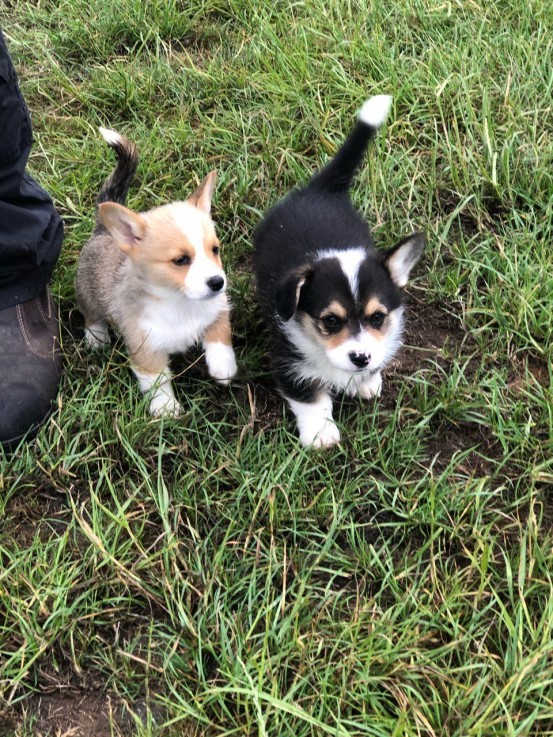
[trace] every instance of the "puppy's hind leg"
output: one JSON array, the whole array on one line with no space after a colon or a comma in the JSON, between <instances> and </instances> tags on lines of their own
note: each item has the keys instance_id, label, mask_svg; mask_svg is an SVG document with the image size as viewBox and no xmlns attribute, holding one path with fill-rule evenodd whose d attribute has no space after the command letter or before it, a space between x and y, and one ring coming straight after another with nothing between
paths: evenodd
<instances>
[{"instance_id":1,"label":"puppy's hind leg","mask_svg":"<svg viewBox=\"0 0 553 737\"><path fill-rule=\"evenodd\" d=\"M202 342L205 352L207 366L209 374L221 384L228 384L231 378L236 374L237 368L236 360L231 341L231 328L229 315L228 311L221 314L213 324L209 327L204 336Z\"/></svg>"},{"instance_id":2,"label":"puppy's hind leg","mask_svg":"<svg viewBox=\"0 0 553 737\"><path fill-rule=\"evenodd\" d=\"M91 291L87 287L87 276L86 271L81 267L78 272L75 285L77 294L77 303L80 311L84 318L85 327L84 334L85 341L90 349L96 350L110 345L110 337L107 322L102 311L95 302L91 295Z\"/></svg>"},{"instance_id":3,"label":"puppy's hind leg","mask_svg":"<svg viewBox=\"0 0 553 737\"><path fill-rule=\"evenodd\" d=\"M111 341L106 320L98 320L96 321L85 321L85 329L84 334L85 340L90 349L95 350L109 346Z\"/></svg>"}]
</instances>

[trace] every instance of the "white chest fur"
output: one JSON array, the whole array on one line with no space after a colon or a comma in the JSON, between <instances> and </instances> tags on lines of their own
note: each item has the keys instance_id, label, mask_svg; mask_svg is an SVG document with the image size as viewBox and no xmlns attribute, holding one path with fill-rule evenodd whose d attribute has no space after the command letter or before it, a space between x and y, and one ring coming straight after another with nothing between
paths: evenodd
<instances>
[{"instance_id":1,"label":"white chest fur","mask_svg":"<svg viewBox=\"0 0 553 737\"><path fill-rule=\"evenodd\" d=\"M189 299L180 295L167 297L147 299L141 312L138 325L151 350L172 353L184 352L202 338L207 329L228 306L226 294L220 294L210 299L200 300Z\"/></svg>"}]
</instances>

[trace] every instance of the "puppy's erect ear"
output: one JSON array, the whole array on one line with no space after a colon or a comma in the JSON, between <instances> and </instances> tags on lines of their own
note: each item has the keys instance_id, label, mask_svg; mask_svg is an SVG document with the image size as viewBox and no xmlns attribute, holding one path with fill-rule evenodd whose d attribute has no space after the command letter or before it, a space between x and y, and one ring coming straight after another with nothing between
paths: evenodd
<instances>
[{"instance_id":1,"label":"puppy's erect ear","mask_svg":"<svg viewBox=\"0 0 553 737\"><path fill-rule=\"evenodd\" d=\"M425 237L424 233L416 233L402 240L395 246L387 252L384 263L389 272L392 279L398 287L404 287L407 283L411 271L418 261L425 247Z\"/></svg>"},{"instance_id":2,"label":"puppy's erect ear","mask_svg":"<svg viewBox=\"0 0 553 737\"><path fill-rule=\"evenodd\" d=\"M99 219L116 241L118 246L126 253L130 253L143 238L146 230L146 221L144 217L119 204L111 202L105 202L98 206Z\"/></svg>"},{"instance_id":3,"label":"puppy's erect ear","mask_svg":"<svg viewBox=\"0 0 553 737\"><path fill-rule=\"evenodd\" d=\"M297 308L299 301L302 288L312 275L312 269L306 268L296 271L291 274L285 279L276 295L276 307L278 315L285 321L290 320Z\"/></svg>"},{"instance_id":4,"label":"puppy's erect ear","mask_svg":"<svg viewBox=\"0 0 553 737\"><path fill-rule=\"evenodd\" d=\"M211 202L217 178L217 172L214 170L207 175L193 194L188 198L188 202L209 215L211 211Z\"/></svg>"}]
</instances>

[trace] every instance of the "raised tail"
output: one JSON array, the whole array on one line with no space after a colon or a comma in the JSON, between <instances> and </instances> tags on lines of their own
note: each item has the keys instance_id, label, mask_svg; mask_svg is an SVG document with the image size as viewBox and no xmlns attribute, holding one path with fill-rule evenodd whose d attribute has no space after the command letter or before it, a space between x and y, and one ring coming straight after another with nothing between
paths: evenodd
<instances>
[{"instance_id":1,"label":"raised tail","mask_svg":"<svg viewBox=\"0 0 553 737\"><path fill-rule=\"evenodd\" d=\"M359 113L357 124L331 161L311 179L308 186L331 193L346 192L349 188L354 177L362 161L364 154L369 143L386 119L391 106L392 97L387 95L380 95L369 98L363 105Z\"/></svg>"},{"instance_id":2,"label":"raised tail","mask_svg":"<svg viewBox=\"0 0 553 737\"><path fill-rule=\"evenodd\" d=\"M100 127L99 131L109 146L115 150L117 157L116 167L104 182L96 199L96 208L103 202L113 202L125 205L129 189L134 177L138 163L138 155L136 147L130 140L113 130Z\"/></svg>"}]
</instances>

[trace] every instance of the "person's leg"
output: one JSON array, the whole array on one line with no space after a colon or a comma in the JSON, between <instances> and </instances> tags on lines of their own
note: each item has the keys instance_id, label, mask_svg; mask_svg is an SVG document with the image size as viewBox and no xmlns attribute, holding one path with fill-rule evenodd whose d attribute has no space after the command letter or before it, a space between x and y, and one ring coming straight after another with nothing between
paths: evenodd
<instances>
[{"instance_id":1,"label":"person's leg","mask_svg":"<svg viewBox=\"0 0 553 737\"><path fill-rule=\"evenodd\" d=\"M49 196L25 171L32 142L32 135L29 115L18 86L15 71L9 56L4 37L0 30L0 444L8 448L37 428L49 414L58 389L62 357L59 348L57 310L47 290L47 285L60 251L63 238L63 224Z\"/></svg>"}]
</instances>

